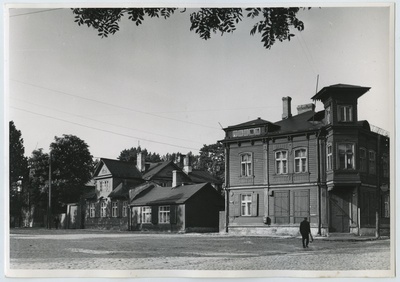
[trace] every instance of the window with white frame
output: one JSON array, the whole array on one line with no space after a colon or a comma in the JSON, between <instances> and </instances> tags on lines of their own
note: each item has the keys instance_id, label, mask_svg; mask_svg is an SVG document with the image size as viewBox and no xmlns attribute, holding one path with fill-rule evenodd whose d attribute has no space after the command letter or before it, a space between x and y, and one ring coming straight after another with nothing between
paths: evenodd
<instances>
[{"instance_id":1,"label":"window with white frame","mask_svg":"<svg viewBox=\"0 0 400 282\"><path fill-rule=\"evenodd\" d=\"M252 195L250 194L243 194L245 195L241 195L241 216L250 216L252 215L251 210L252 212Z\"/></svg>"},{"instance_id":2,"label":"window with white frame","mask_svg":"<svg viewBox=\"0 0 400 282\"><path fill-rule=\"evenodd\" d=\"M106 201L102 200L104 201L101 201L100 208L100 217L106 217L107 215L107 205Z\"/></svg>"},{"instance_id":3,"label":"window with white frame","mask_svg":"<svg viewBox=\"0 0 400 282\"><path fill-rule=\"evenodd\" d=\"M338 110L339 116L338 114L339 120L339 121L346 122L351 122L353 118L352 117L352 106L350 105L340 105L338 106Z\"/></svg>"},{"instance_id":4,"label":"window with white frame","mask_svg":"<svg viewBox=\"0 0 400 282\"><path fill-rule=\"evenodd\" d=\"M241 154L240 158L241 162L241 176L243 177L247 177L252 176L252 155L249 153L243 153L245 154Z\"/></svg>"},{"instance_id":5,"label":"window with white frame","mask_svg":"<svg viewBox=\"0 0 400 282\"><path fill-rule=\"evenodd\" d=\"M142 223L151 223L152 216L152 212L151 212L152 210L150 206L143 206L145 207L141 207L141 211Z\"/></svg>"},{"instance_id":6,"label":"window with white frame","mask_svg":"<svg viewBox=\"0 0 400 282\"><path fill-rule=\"evenodd\" d=\"M366 149L364 148L360 148L359 153L360 151L360 171L363 172L367 172L367 158Z\"/></svg>"},{"instance_id":7,"label":"window with white frame","mask_svg":"<svg viewBox=\"0 0 400 282\"><path fill-rule=\"evenodd\" d=\"M118 215L118 203L117 201L113 201L112 204L112 217L117 217Z\"/></svg>"},{"instance_id":8,"label":"window with white frame","mask_svg":"<svg viewBox=\"0 0 400 282\"><path fill-rule=\"evenodd\" d=\"M90 218L94 218L95 216L95 203L93 202L91 202L89 206L89 214Z\"/></svg>"},{"instance_id":9,"label":"window with white frame","mask_svg":"<svg viewBox=\"0 0 400 282\"><path fill-rule=\"evenodd\" d=\"M307 172L307 150L305 149L298 149L294 151L294 169L295 173L302 173Z\"/></svg>"},{"instance_id":10,"label":"window with white frame","mask_svg":"<svg viewBox=\"0 0 400 282\"><path fill-rule=\"evenodd\" d=\"M369 158L369 173L372 174L376 174L376 155L375 151L371 150L370 150L368 154Z\"/></svg>"},{"instance_id":11,"label":"window with white frame","mask_svg":"<svg viewBox=\"0 0 400 282\"><path fill-rule=\"evenodd\" d=\"M341 143L339 144L338 145L338 159L339 169L353 169L355 168L354 163L354 144L350 143Z\"/></svg>"},{"instance_id":12,"label":"window with white frame","mask_svg":"<svg viewBox=\"0 0 400 282\"><path fill-rule=\"evenodd\" d=\"M170 223L170 206L160 206L159 209L159 223Z\"/></svg>"},{"instance_id":13,"label":"window with white frame","mask_svg":"<svg viewBox=\"0 0 400 282\"><path fill-rule=\"evenodd\" d=\"M332 144L327 144L327 162L326 167L327 165L327 171L331 171L333 169L333 165Z\"/></svg>"},{"instance_id":14,"label":"window with white frame","mask_svg":"<svg viewBox=\"0 0 400 282\"><path fill-rule=\"evenodd\" d=\"M275 151L275 155L276 173L279 174L287 174L287 151L277 151L276 153Z\"/></svg>"},{"instance_id":15,"label":"window with white frame","mask_svg":"<svg viewBox=\"0 0 400 282\"><path fill-rule=\"evenodd\" d=\"M127 217L128 213L128 203L127 201L123 201L122 210L122 217Z\"/></svg>"}]
</instances>

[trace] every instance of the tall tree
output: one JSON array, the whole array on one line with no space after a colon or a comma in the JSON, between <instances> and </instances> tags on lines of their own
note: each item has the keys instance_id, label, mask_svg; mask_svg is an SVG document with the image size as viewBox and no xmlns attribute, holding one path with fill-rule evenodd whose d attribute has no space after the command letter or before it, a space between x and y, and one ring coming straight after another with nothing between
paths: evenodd
<instances>
[{"instance_id":1,"label":"tall tree","mask_svg":"<svg viewBox=\"0 0 400 282\"><path fill-rule=\"evenodd\" d=\"M13 121L10 121L9 124L9 175L10 185L17 182L19 179L25 177L27 172L28 168L27 156L25 158L25 150L22 136L21 131L17 129Z\"/></svg>"},{"instance_id":2,"label":"tall tree","mask_svg":"<svg viewBox=\"0 0 400 282\"><path fill-rule=\"evenodd\" d=\"M80 25L86 25L97 30L99 36L106 37L119 31L119 23L123 16L127 16L137 26L141 25L145 18L162 18L166 19L172 16L178 9L182 14L187 9L168 8L74 8L72 10L75 15L75 21ZM255 23L250 31L251 36L257 33L261 34L261 41L265 48L269 49L274 45L277 40L282 41L291 39L294 35L291 30L296 29L300 31L304 30L304 23L297 18L297 14L301 8L295 7L283 8L276 7L272 8L245 8L246 17L253 19ZM211 34L219 32L221 35L234 32L237 26L243 19L243 9L239 8L201 8L190 14L190 30L194 30L202 39L206 40L211 38Z\"/></svg>"},{"instance_id":3,"label":"tall tree","mask_svg":"<svg viewBox=\"0 0 400 282\"><path fill-rule=\"evenodd\" d=\"M199 163L198 168L210 172L214 176L223 181L224 181L225 177L225 164L224 149L222 143L215 143L217 144L204 145L200 150L199 159Z\"/></svg>"},{"instance_id":4,"label":"tall tree","mask_svg":"<svg viewBox=\"0 0 400 282\"><path fill-rule=\"evenodd\" d=\"M143 149L141 149L140 145L138 148L134 147L132 147L129 149L125 149L120 152L120 154L117 159L123 161L132 162L136 164L137 160L137 154L142 152L145 157L145 161L149 162L153 162L153 163L162 161L161 160L161 158L159 154L148 152L147 149Z\"/></svg>"},{"instance_id":5,"label":"tall tree","mask_svg":"<svg viewBox=\"0 0 400 282\"><path fill-rule=\"evenodd\" d=\"M51 153L52 189L53 208L53 212L63 212L67 203L77 202L84 191L85 184L91 179L93 170L93 159L89 151L89 146L82 140L78 137L73 135L64 135L61 137L55 137L55 142L51 143L50 147Z\"/></svg>"},{"instance_id":6,"label":"tall tree","mask_svg":"<svg viewBox=\"0 0 400 282\"><path fill-rule=\"evenodd\" d=\"M21 210L24 205L23 198L24 200L23 194L25 193L27 185L29 171L28 170L28 161L24 154L25 152L21 131L17 129L13 121L9 121L9 192L10 214L11 220L15 218L19 222L17 222L19 226L22 218Z\"/></svg>"},{"instance_id":7,"label":"tall tree","mask_svg":"<svg viewBox=\"0 0 400 282\"><path fill-rule=\"evenodd\" d=\"M42 148L33 151L31 156L29 157L28 161L30 169L29 177L30 197L30 203L37 209L44 211L47 209L49 176L48 178L49 168L49 155L46 153L44 153Z\"/></svg>"}]
</instances>

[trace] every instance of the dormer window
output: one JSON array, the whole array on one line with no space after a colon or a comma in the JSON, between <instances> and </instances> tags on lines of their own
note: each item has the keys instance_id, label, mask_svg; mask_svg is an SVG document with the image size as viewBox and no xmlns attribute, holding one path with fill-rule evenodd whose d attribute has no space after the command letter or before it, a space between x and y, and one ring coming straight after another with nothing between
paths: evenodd
<instances>
[{"instance_id":1,"label":"dormer window","mask_svg":"<svg viewBox=\"0 0 400 282\"><path fill-rule=\"evenodd\" d=\"M343 122L349 122L353 121L352 114L353 116L352 106L350 105L342 105L338 106L338 121Z\"/></svg>"},{"instance_id":2,"label":"dormer window","mask_svg":"<svg viewBox=\"0 0 400 282\"><path fill-rule=\"evenodd\" d=\"M233 132L233 137L238 137L249 136L260 135L261 130L259 129L261 128L253 128L249 129L235 130Z\"/></svg>"}]
</instances>

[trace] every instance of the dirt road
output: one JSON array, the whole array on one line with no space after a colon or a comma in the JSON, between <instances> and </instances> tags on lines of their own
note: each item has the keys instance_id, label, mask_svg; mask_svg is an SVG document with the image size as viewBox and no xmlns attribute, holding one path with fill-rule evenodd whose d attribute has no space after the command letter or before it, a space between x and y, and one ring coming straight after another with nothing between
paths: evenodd
<instances>
[{"instance_id":1,"label":"dirt road","mask_svg":"<svg viewBox=\"0 0 400 282\"><path fill-rule=\"evenodd\" d=\"M300 238L290 238L242 237L213 234L149 234L126 232L94 231L82 230L51 230L13 229L10 236L10 269L86 269L119 270L154 269L201 270L387 270L390 266L390 240L362 241L351 242L318 240L314 240L308 249L303 249Z\"/></svg>"}]
</instances>

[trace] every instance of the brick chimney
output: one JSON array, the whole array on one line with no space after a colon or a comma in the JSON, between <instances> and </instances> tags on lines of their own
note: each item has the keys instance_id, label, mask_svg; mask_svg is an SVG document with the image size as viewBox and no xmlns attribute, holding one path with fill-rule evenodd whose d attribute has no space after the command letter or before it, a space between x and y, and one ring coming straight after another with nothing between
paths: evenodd
<instances>
[{"instance_id":1,"label":"brick chimney","mask_svg":"<svg viewBox=\"0 0 400 282\"><path fill-rule=\"evenodd\" d=\"M291 111L291 102L292 98L288 96L282 98L283 104L283 110L282 119L286 119L291 117L292 116Z\"/></svg>"},{"instance_id":2,"label":"brick chimney","mask_svg":"<svg viewBox=\"0 0 400 282\"><path fill-rule=\"evenodd\" d=\"M302 113L310 111L314 111L315 109L315 104L311 103L308 104L300 105L297 107L298 114L302 114Z\"/></svg>"},{"instance_id":3,"label":"brick chimney","mask_svg":"<svg viewBox=\"0 0 400 282\"><path fill-rule=\"evenodd\" d=\"M183 171L187 174L191 172L192 172L192 167L190 162L190 158L189 154L185 156L184 159L184 164Z\"/></svg>"},{"instance_id":4,"label":"brick chimney","mask_svg":"<svg viewBox=\"0 0 400 282\"><path fill-rule=\"evenodd\" d=\"M183 177L182 172L177 170L173 170L172 173L173 173L172 186L173 187L177 187L182 185L183 183Z\"/></svg>"},{"instance_id":5,"label":"brick chimney","mask_svg":"<svg viewBox=\"0 0 400 282\"><path fill-rule=\"evenodd\" d=\"M137 165L136 165L138 169L140 172L144 172L146 170L145 161L145 157L143 153L144 152L141 152L137 154Z\"/></svg>"}]
</instances>

